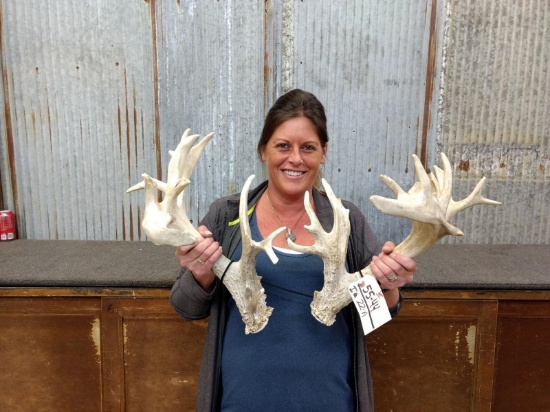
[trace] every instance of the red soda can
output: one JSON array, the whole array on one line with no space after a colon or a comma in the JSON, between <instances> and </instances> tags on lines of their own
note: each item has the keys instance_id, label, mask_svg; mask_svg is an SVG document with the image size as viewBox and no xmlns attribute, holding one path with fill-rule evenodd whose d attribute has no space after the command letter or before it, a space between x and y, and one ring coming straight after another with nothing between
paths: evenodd
<instances>
[{"instance_id":1,"label":"red soda can","mask_svg":"<svg viewBox=\"0 0 550 412\"><path fill-rule=\"evenodd\" d=\"M0 211L0 241L12 240L16 239L15 215L12 211L6 210L2 210L4 211Z\"/></svg>"}]
</instances>

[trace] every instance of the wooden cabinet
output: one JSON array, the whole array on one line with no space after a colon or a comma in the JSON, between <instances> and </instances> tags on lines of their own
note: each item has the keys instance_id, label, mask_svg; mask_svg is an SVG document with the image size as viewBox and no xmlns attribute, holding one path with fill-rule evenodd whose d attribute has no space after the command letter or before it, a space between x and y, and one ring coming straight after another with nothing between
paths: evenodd
<instances>
[{"instance_id":1,"label":"wooden cabinet","mask_svg":"<svg viewBox=\"0 0 550 412\"><path fill-rule=\"evenodd\" d=\"M153 299L103 298L102 305L103 384L105 411L194 411L198 374L202 353L202 348L206 332L207 321L185 321L170 308L167 299Z\"/></svg>"},{"instance_id":2,"label":"wooden cabinet","mask_svg":"<svg viewBox=\"0 0 550 412\"><path fill-rule=\"evenodd\" d=\"M494 372L494 396L493 411L550 411L550 301L538 302L527 301L523 302L515 301L499 303L499 312L497 333L496 360Z\"/></svg>"},{"instance_id":3,"label":"wooden cabinet","mask_svg":"<svg viewBox=\"0 0 550 412\"><path fill-rule=\"evenodd\" d=\"M366 337L372 369L375 403L380 410L435 411L490 411L492 387L492 373L494 361L496 325L498 305L496 301L439 300L437 301L413 299L406 301L401 314L386 325Z\"/></svg>"},{"instance_id":4,"label":"wooden cabinet","mask_svg":"<svg viewBox=\"0 0 550 412\"><path fill-rule=\"evenodd\" d=\"M110 290L73 289L28 289L0 288L0 411L193 411L202 347L207 325L206 321L184 321L168 305L166 289ZM550 292L511 292L411 291L405 293L406 300L400 316L366 337L372 369L376 411L509 411L550 410L550 398L547 394L550 371Z\"/></svg>"},{"instance_id":5,"label":"wooden cabinet","mask_svg":"<svg viewBox=\"0 0 550 412\"><path fill-rule=\"evenodd\" d=\"M20 412L39 411L85 411L96 412L101 410L102 392L100 321L100 299L73 298L14 297L16 298L0 298L0 411Z\"/></svg>"}]
</instances>

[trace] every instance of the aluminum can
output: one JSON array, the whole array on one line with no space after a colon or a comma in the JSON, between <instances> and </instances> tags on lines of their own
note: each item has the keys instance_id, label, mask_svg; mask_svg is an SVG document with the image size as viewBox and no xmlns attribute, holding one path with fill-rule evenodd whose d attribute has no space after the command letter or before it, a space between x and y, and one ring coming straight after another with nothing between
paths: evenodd
<instances>
[{"instance_id":1,"label":"aluminum can","mask_svg":"<svg viewBox=\"0 0 550 412\"><path fill-rule=\"evenodd\" d=\"M9 210L0 211L0 241L5 241L12 240L16 239L16 235L15 216L13 212Z\"/></svg>"}]
</instances>

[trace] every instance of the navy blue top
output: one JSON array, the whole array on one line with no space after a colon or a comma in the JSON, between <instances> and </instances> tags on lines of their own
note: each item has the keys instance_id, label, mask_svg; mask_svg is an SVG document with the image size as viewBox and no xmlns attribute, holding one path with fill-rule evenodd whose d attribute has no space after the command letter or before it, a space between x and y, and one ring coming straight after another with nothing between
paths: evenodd
<instances>
[{"instance_id":1,"label":"navy blue top","mask_svg":"<svg viewBox=\"0 0 550 412\"><path fill-rule=\"evenodd\" d=\"M224 337L222 357L222 401L221 410L225 412L266 411L351 411L354 407L352 376L352 349L349 326L343 311L338 314L335 323L329 327L317 321L310 312L310 306L315 290L321 290L323 283L323 261L316 255L287 253L276 250L279 262L274 266L265 253L260 253L257 258L256 271L260 274L267 298L267 304L274 309L266 327L258 333L246 335L244 325L234 300L230 298L228 304L228 319ZM250 223L253 240L262 240L253 212ZM242 250L240 244L231 259L239 261Z\"/></svg>"}]
</instances>

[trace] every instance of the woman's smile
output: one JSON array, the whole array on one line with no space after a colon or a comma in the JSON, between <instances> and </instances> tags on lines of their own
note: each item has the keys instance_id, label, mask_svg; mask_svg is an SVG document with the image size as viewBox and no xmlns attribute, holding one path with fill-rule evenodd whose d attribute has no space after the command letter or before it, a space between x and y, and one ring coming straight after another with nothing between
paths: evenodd
<instances>
[{"instance_id":1,"label":"woman's smile","mask_svg":"<svg viewBox=\"0 0 550 412\"><path fill-rule=\"evenodd\" d=\"M283 170L283 173L287 174L288 176L295 177L299 177L305 174L305 172L294 171L290 170Z\"/></svg>"}]
</instances>

